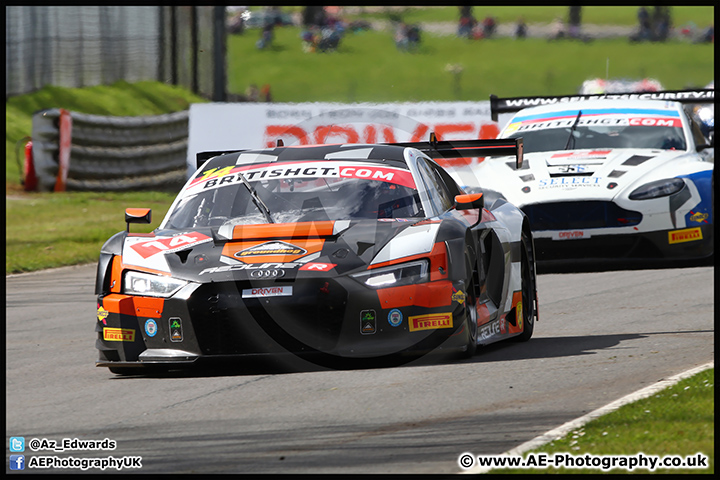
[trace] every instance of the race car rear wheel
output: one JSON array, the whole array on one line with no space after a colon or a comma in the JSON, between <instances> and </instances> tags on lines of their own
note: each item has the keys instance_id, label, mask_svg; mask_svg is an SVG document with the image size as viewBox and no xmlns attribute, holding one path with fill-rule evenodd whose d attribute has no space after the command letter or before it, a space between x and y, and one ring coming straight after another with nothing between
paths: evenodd
<instances>
[{"instance_id":1,"label":"race car rear wheel","mask_svg":"<svg viewBox=\"0 0 720 480\"><path fill-rule=\"evenodd\" d=\"M523 342L530 340L534 330L536 287L535 282L536 278L536 274L534 270L534 263L532 260L532 242L529 235L523 230L521 238L521 267L522 289L522 309L523 331L520 335L512 338L516 341Z\"/></svg>"}]
</instances>

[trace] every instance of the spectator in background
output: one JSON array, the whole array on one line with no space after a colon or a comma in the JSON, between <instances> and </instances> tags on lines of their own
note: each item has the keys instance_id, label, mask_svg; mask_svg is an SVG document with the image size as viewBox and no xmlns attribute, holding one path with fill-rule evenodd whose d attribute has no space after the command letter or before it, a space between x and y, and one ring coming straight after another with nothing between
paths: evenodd
<instances>
[{"instance_id":1,"label":"spectator in background","mask_svg":"<svg viewBox=\"0 0 720 480\"><path fill-rule=\"evenodd\" d=\"M261 37L256 43L256 47L261 50L269 47L272 43L274 36L273 30L275 26L275 24L271 22L267 22L263 29L261 33Z\"/></svg>"},{"instance_id":2,"label":"spectator in background","mask_svg":"<svg viewBox=\"0 0 720 480\"><path fill-rule=\"evenodd\" d=\"M262 88L262 93L263 101L266 102L272 102L272 98L269 84L265 84Z\"/></svg>"},{"instance_id":3,"label":"spectator in background","mask_svg":"<svg viewBox=\"0 0 720 480\"><path fill-rule=\"evenodd\" d=\"M226 11L228 15L227 22L227 32L230 34L243 34L245 27L245 20L244 16L246 11L247 11L247 7L226 7Z\"/></svg>"},{"instance_id":4,"label":"spectator in background","mask_svg":"<svg viewBox=\"0 0 720 480\"><path fill-rule=\"evenodd\" d=\"M638 11L637 18L638 16L639 30L639 40L648 40L651 38L652 30L650 16L647 10L644 6L641 6Z\"/></svg>"},{"instance_id":5,"label":"spectator in background","mask_svg":"<svg viewBox=\"0 0 720 480\"><path fill-rule=\"evenodd\" d=\"M568 36L571 38L580 39L581 17L581 6L569 6L568 23Z\"/></svg>"},{"instance_id":6,"label":"spectator in background","mask_svg":"<svg viewBox=\"0 0 720 480\"><path fill-rule=\"evenodd\" d=\"M564 24L561 18L557 17L556 18L551 25L550 40L556 40L561 38L565 38L566 34Z\"/></svg>"},{"instance_id":7,"label":"spectator in background","mask_svg":"<svg viewBox=\"0 0 720 480\"><path fill-rule=\"evenodd\" d=\"M488 15L483 21L483 34L484 38L490 38L494 33L496 29L496 21L494 17Z\"/></svg>"},{"instance_id":8,"label":"spectator in background","mask_svg":"<svg viewBox=\"0 0 720 480\"><path fill-rule=\"evenodd\" d=\"M587 43L593 40L587 35L583 35L581 31L581 16L582 6L570 6L568 16L568 28L566 33L567 37L573 39L580 40Z\"/></svg>"},{"instance_id":9,"label":"spectator in background","mask_svg":"<svg viewBox=\"0 0 720 480\"><path fill-rule=\"evenodd\" d=\"M326 14L323 6L306 6L303 10L302 19L303 25L306 27L314 26L321 27L325 24L326 20Z\"/></svg>"},{"instance_id":10,"label":"spectator in background","mask_svg":"<svg viewBox=\"0 0 720 480\"><path fill-rule=\"evenodd\" d=\"M257 86L254 84L250 84L252 85L249 85L245 92L246 96L246 100L250 102L255 102L259 101L259 92Z\"/></svg>"},{"instance_id":11,"label":"spectator in background","mask_svg":"<svg viewBox=\"0 0 720 480\"><path fill-rule=\"evenodd\" d=\"M317 27L314 25L309 25L306 29L301 32L302 48L305 53L312 53L316 51L317 45Z\"/></svg>"},{"instance_id":12,"label":"spectator in background","mask_svg":"<svg viewBox=\"0 0 720 480\"><path fill-rule=\"evenodd\" d=\"M399 22L396 28L394 38L397 49L401 51L406 51L408 48L408 44L407 25L403 22Z\"/></svg>"},{"instance_id":13,"label":"spectator in background","mask_svg":"<svg viewBox=\"0 0 720 480\"><path fill-rule=\"evenodd\" d=\"M460 17L458 25L458 29L457 36L463 38L470 38L475 27L477 22L472 13L472 6L464 6L460 8Z\"/></svg>"},{"instance_id":14,"label":"spectator in background","mask_svg":"<svg viewBox=\"0 0 720 480\"><path fill-rule=\"evenodd\" d=\"M653 40L664 42L666 41L669 35L671 26L671 21L670 6L656 6L653 15L654 32Z\"/></svg>"},{"instance_id":15,"label":"spectator in background","mask_svg":"<svg viewBox=\"0 0 720 480\"><path fill-rule=\"evenodd\" d=\"M714 43L714 24L710 24L703 32L699 39L698 39L696 43Z\"/></svg>"},{"instance_id":16,"label":"spectator in background","mask_svg":"<svg viewBox=\"0 0 720 480\"><path fill-rule=\"evenodd\" d=\"M476 22L473 27L471 37L475 40L480 40L484 38L483 27L481 23L477 22Z\"/></svg>"},{"instance_id":17,"label":"spectator in background","mask_svg":"<svg viewBox=\"0 0 720 480\"><path fill-rule=\"evenodd\" d=\"M420 28L418 24L412 24L408 26L406 31L407 33L408 48L413 51L417 50L419 46L420 42Z\"/></svg>"},{"instance_id":18,"label":"spectator in background","mask_svg":"<svg viewBox=\"0 0 720 480\"><path fill-rule=\"evenodd\" d=\"M527 26L525 22L523 17L521 16L518 20L516 25L515 32L515 37L518 39L522 39L526 38L527 34Z\"/></svg>"},{"instance_id":19,"label":"spectator in background","mask_svg":"<svg viewBox=\"0 0 720 480\"><path fill-rule=\"evenodd\" d=\"M320 38L317 43L317 50L321 52L335 51L337 48L344 32L344 26L337 22L332 22L321 29L320 34Z\"/></svg>"},{"instance_id":20,"label":"spectator in background","mask_svg":"<svg viewBox=\"0 0 720 480\"><path fill-rule=\"evenodd\" d=\"M649 12L645 6L640 6L637 13L638 25L638 31L629 37L631 42L639 42L648 41L653 39L653 30Z\"/></svg>"}]
</instances>

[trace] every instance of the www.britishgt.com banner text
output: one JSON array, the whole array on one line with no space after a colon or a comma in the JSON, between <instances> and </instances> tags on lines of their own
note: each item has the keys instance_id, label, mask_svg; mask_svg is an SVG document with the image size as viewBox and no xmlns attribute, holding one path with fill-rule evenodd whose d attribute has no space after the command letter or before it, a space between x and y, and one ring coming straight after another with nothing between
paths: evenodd
<instances>
[{"instance_id":1,"label":"www.britishgt.com banner text","mask_svg":"<svg viewBox=\"0 0 720 480\"><path fill-rule=\"evenodd\" d=\"M443 102L367 104L307 103L216 103L192 104L190 108L188 150L188 177L196 170L196 156L197 152L274 147L280 138L285 146L298 145L345 143L382 143L427 141L431 132L435 132L439 140L496 139L500 126L491 120L489 101L477 102Z\"/></svg>"}]
</instances>

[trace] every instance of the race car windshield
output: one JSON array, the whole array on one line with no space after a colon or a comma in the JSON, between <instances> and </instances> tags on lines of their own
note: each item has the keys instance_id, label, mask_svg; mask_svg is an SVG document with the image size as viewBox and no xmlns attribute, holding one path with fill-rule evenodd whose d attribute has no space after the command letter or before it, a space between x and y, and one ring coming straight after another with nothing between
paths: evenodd
<instances>
[{"instance_id":1,"label":"race car windshield","mask_svg":"<svg viewBox=\"0 0 720 480\"><path fill-rule=\"evenodd\" d=\"M276 223L330 220L365 219L424 218L425 209L411 179L395 183L382 178L305 177L299 176L291 178L251 180L252 174L245 173L245 177ZM253 201L251 191L239 180L215 181L206 180L204 185L198 185L198 193L188 194L179 201L168 217L166 228L179 229L228 225L260 224L268 222L266 213ZM364 174L363 170L357 169L359 173Z\"/></svg>"},{"instance_id":2,"label":"race car windshield","mask_svg":"<svg viewBox=\"0 0 720 480\"><path fill-rule=\"evenodd\" d=\"M564 150L569 144L571 149L613 148L642 148L668 150L685 150L687 147L682 127L678 119L663 120L650 117L634 122L634 119L620 118L603 124L591 116L585 117L585 111L573 129L575 117L562 121L554 120L526 122L518 122L511 132L505 131L503 138L523 138L525 153Z\"/></svg>"}]
</instances>

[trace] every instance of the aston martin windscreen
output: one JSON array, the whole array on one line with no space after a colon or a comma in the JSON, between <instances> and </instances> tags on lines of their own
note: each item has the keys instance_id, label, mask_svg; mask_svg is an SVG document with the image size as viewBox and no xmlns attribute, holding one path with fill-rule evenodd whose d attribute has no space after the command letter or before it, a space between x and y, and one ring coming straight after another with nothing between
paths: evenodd
<instances>
[{"instance_id":1,"label":"aston martin windscreen","mask_svg":"<svg viewBox=\"0 0 720 480\"><path fill-rule=\"evenodd\" d=\"M505 129L504 134L508 138L523 138L526 153L568 150L620 148L642 148L662 150L685 150L687 146L679 113L663 109L641 108L632 109L628 108L569 108L549 114L517 115Z\"/></svg>"}]
</instances>

